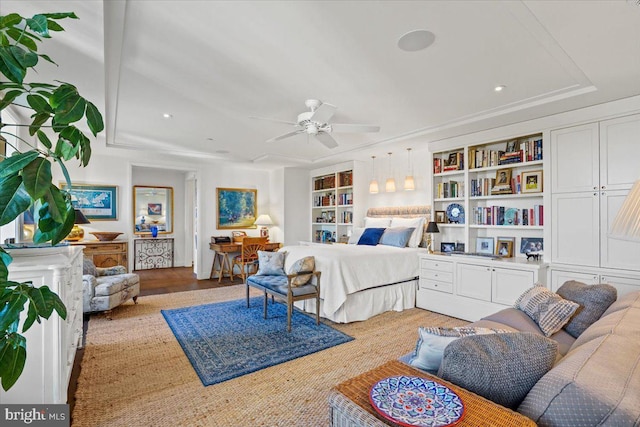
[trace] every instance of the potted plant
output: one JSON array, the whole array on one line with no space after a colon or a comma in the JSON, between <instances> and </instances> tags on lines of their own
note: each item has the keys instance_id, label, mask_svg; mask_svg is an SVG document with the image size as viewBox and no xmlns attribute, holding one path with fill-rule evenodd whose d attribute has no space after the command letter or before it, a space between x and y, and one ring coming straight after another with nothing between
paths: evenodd
<instances>
[{"instance_id":1,"label":"potted plant","mask_svg":"<svg viewBox=\"0 0 640 427\"><path fill-rule=\"evenodd\" d=\"M58 20L78 18L72 13L37 14L30 18L23 17L16 13L0 16L0 72L2 76L0 83L0 111L10 107L31 110L31 123L22 125L27 128L30 140L7 128L0 120L0 135L12 135L29 149L21 150L13 145L15 152L10 157L0 156L0 225L8 224L33 206L38 218L38 226L33 238L35 243L51 242L52 246L62 241L74 226L75 212L69 194L55 186L52 181L52 162L61 168L67 182L67 189L72 187L65 163L75 157L84 167L88 164L91 154L90 140L74 123L84 121L95 138L104 128L103 119L96 106L81 96L73 84L62 82L47 83L27 82L27 73L42 60L54 63L49 56L38 52L38 46L53 33L64 30ZM28 283L18 283L10 280L7 269L12 257L0 247L0 377L2 388L6 391L13 386L23 371L27 355L26 339L22 334L36 322L40 323L42 318L48 319L54 311L66 319L66 309L60 298L46 286L36 287ZM20 322L26 307L26 315L20 329Z\"/></svg>"}]
</instances>

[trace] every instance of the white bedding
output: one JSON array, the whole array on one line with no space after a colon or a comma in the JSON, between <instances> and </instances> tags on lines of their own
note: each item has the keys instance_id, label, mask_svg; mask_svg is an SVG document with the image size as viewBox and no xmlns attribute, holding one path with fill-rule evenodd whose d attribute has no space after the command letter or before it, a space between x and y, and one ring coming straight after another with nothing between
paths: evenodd
<instances>
[{"instance_id":1,"label":"white bedding","mask_svg":"<svg viewBox=\"0 0 640 427\"><path fill-rule=\"evenodd\" d=\"M382 245L373 246L338 244L334 245L284 246L280 251L286 251L285 266L285 271L289 271L292 264L297 260L306 256L314 256L316 269L321 272L321 299L323 299L323 317L331 318L341 307L347 299L348 295L363 290L380 286L415 279L419 274L419 262L417 253L425 250L417 248L400 248Z\"/></svg>"}]
</instances>

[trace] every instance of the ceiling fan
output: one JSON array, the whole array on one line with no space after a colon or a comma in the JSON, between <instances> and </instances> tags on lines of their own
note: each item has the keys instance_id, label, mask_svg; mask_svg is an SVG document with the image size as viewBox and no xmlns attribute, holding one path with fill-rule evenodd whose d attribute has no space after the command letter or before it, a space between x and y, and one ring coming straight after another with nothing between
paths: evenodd
<instances>
[{"instance_id":1,"label":"ceiling fan","mask_svg":"<svg viewBox=\"0 0 640 427\"><path fill-rule=\"evenodd\" d=\"M381 127L377 126L356 124L332 124L328 122L338 108L333 105L313 99L305 100L305 106L311 110L299 114L295 123L281 120L257 117L253 118L275 121L293 125L296 130L277 136L266 141L267 143L277 141L302 133L313 136L328 148L334 148L339 145L331 135L332 132L356 133L367 132L378 132Z\"/></svg>"}]
</instances>

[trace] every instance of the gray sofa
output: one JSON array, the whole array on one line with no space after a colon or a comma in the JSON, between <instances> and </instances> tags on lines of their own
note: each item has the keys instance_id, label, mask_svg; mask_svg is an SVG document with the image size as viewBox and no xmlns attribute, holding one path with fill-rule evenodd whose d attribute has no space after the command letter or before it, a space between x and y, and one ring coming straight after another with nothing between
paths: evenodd
<instances>
[{"instance_id":1,"label":"gray sofa","mask_svg":"<svg viewBox=\"0 0 640 427\"><path fill-rule=\"evenodd\" d=\"M599 319L575 338L563 329L548 337L557 343L558 352L555 364L528 392L516 410L534 420L539 426L640 426L640 290L623 296L609 306ZM469 326L526 332L543 336L541 329L527 314L515 308L508 308L475 322ZM445 350L443 365L448 355Z\"/></svg>"}]
</instances>

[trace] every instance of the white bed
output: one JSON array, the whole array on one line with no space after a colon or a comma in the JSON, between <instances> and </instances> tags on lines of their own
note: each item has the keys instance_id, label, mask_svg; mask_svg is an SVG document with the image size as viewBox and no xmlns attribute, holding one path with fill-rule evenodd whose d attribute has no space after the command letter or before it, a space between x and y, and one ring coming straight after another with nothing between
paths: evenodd
<instances>
[{"instance_id":1,"label":"white bed","mask_svg":"<svg viewBox=\"0 0 640 427\"><path fill-rule=\"evenodd\" d=\"M415 300L419 270L418 252L426 250L422 248L398 247L382 245L373 246L345 244L333 245L307 245L285 246L279 251L286 251L285 272L297 260L306 256L315 256L316 270L321 271L321 316L335 322L342 323L364 320L389 310L399 311L415 307ZM396 208L381 208L369 209L367 217L428 217L429 207L425 206ZM296 306L308 312L315 313L315 300L300 301Z\"/></svg>"}]
</instances>

